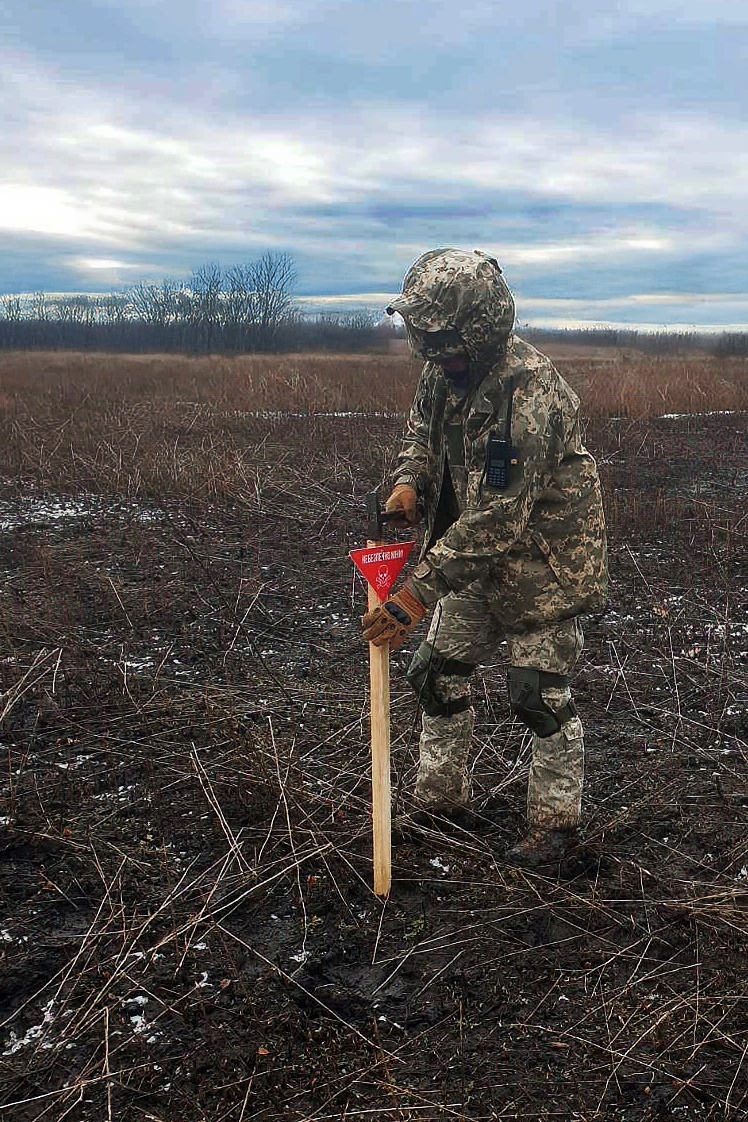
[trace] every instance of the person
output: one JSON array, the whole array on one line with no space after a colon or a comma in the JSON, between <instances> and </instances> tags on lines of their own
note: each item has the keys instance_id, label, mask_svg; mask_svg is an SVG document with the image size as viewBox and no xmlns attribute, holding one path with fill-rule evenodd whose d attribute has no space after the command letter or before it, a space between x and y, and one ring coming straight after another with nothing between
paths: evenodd
<instances>
[{"instance_id":1,"label":"person","mask_svg":"<svg viewBox=\"0 0 748 1122\"><path fill-rule=\"evenodd\" d=\"M469 756L475 716L470 699L469 678L477 663L490 661L503 641L508 645L508 692L511 711L532 733L532 754L527 793L527 831L510 853L512 860L532 865L567 851L581 821L584 768L583 727L571 696L569 678L583 647L582 614L603 608L607 598L607 554L602 496L596 462L583 445L578 398L547 357L514 333L515 305L497 261L483 252L444 248L423 253L406 273L401 293L386 310L401 314L412 351L424 360L386 507L400 526L415 526L423 516L425 528L419 562L403 585L361 620L367 641L397 649L432 607L436 606L427 639L418 647L407 674L423 708L415 798L418 816L445 815L464 820L470 813Z\"/></svg>"}]
</instances>

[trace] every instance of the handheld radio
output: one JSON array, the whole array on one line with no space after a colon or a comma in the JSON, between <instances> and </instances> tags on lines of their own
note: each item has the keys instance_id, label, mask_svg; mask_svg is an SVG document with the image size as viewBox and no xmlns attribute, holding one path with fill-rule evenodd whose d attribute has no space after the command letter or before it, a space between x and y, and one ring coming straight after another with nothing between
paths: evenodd
<instances>
[{"instance_id":1,"label":"handheld radio","mask_svg":"<svg viewBox=\"0 0 748 1122\"><path fill-rule=\"evenodd\" d=\"M492 489L505 490L509 484L509 467L518 463L517 451L512 447L511 442L501 438L495 432L491 432L487 439L484 478L485 484Z\"/></svg>"},{"instance_id":2,"label":"handheld radio","mask_svg":"<svg viewBox=\"0 0 748 1122\"><path fill-rule=\"evenodd\" d=\"M513 376L509 382L509 398L503 436L494 430L489 433L486 444L485 461L481 483L495 490L505 490L509 485L509 470L512 465L516 465L519 461L519 456L511 441L512 401L514 386Z\"/></svg>"}]
</instances>

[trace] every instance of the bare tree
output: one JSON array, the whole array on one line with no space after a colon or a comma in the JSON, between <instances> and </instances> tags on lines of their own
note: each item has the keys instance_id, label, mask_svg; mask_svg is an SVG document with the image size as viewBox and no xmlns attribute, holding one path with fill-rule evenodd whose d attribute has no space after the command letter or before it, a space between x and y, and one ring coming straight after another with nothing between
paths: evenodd
<instances>
[{"instance_id":1,"label":"bare tree","mask_svg":"<svg viewBox=\"0 0 748 1122\"><path fill-rule=\"evenodd\" d=\"M251 268L256 304L256 318L261 344L266 345L271 344L282 324L292 318L293 310L292 287L297 279L297 275L292 259L285 253L266 252Z\"/></svg>"},{"instance_id":2,"label":"bare tree","mask_svg":"<svg viewBox=\"0 0 748 1122\"><path fill-rule=\"evenodd\" d=\"M9 321L14 322L20 321L23 317L23 305L20 295L9 294L3 296L0 302L0 307L2 307L3 318Z\"/></svg>"},{"instance_id":3,"label":"bare tree","mask_svg":"<svg viewBox=\"0 0 748 1122\"><path fill-rule=\"evenodd\" d=\"M228 322L235 326L247 326L255 324L258 318L258 303L255 285L254 267L250 264L241 264L234 266L227 271L225 282L226 318Z\"/></svg>"},{"instance_id":4,"label":"bare tree","mask_svg":"<svg viewBox=\"0 0 748 1122\"><path fill-rule=\"evenodd\" d=\"M38 291L33 294L32 300L31 317L40 322L47 322L50 318L50 306L47 297L43 292Z\"/></svg>"},{"instance_id":5,"label":"bare tree","mask_svg":"<svg viewBox=\"0 0 748 1122\"><path fill-rule=\"evenodd\" d=\"M213 262L204 265L193 272L189 282L193 304L193 321L198 330L198 345L206 349L210 349L215 335L221 324L223 315L222 303L223 289L223 273L218 263Z\"/></svg>"}]
</instances>

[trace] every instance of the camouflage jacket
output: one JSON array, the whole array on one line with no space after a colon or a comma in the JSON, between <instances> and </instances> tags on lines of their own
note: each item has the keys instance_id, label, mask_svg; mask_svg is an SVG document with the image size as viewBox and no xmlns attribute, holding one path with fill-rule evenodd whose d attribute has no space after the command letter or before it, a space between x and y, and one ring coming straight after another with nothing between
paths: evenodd
<instances>
[{"instance_id":1,"label":"camouflage jacket","mask_svg":"<svg viewBox=\"0 0 748 1122\"><path fill-rule=\"evenodd\" d=\"M497 360L463 399L455 398L440 367L428 361L422 370L398 460L395 482L412 483L424 510L426 527L420 561L411 578L415 592L426 605L487 577L500 580L502 566L540 555L551 569L559 585L558 618L602 607L607 599L607 555L602 497L596 463L584 446L581 435L578 398L547 357L515 335L508 336ZM511 397L511 443L516 454L505 489L492 489L484 475L487 439L492 431L503 437Z\"/></svg>"}]
</instances>

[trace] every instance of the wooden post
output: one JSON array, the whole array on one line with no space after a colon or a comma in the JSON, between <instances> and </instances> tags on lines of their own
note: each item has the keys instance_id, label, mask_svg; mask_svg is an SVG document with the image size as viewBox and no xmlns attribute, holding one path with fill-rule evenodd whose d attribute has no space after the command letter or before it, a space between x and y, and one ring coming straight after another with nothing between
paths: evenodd
<instances>
[{"instance_id":1,"label":"wooden post","mask_svg":"<svg viewBox=\"0 0 748 1122\"><path fill-rule=\"evenodd\" d=\"M391 886L391 807L389 642L381 648L369 643L370 669L370 687L373 843L374 891L377 896L388 896ZM371 611L381 603L377 594L369 585L368 590L368 606ZM378 546L381 542L367 541L367 547Z\"/></svg>"}]
</instances>

